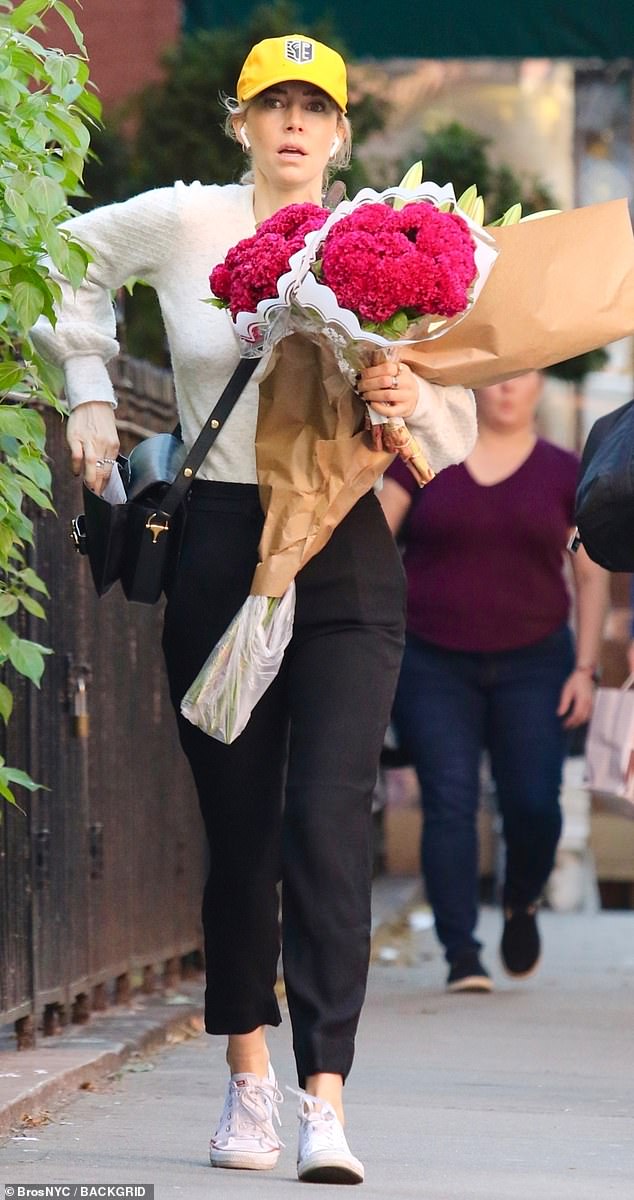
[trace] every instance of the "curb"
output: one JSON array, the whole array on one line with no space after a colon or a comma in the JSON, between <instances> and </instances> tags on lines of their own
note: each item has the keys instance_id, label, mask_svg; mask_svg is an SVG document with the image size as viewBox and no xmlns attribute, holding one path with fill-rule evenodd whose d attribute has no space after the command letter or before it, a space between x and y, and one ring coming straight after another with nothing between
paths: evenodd
<instances>
[{"instance_id":1,"label":"curb","mask_svg":"<svg viewBox=\"0 0 634 1200\"><path fill-rule=\"evenodd\" d=\"M132 1007L114 1008L103 1014L95 1014L88 1025L42 1041L33 1050L0 1052L0 1142L19 1132L21 1127L40 1124L50 1108L57 1108L80 1089L89 1087L116 1073L132 1058L152 1053L171 1043L198 1035L202 1031L203 1010L198 986L196 997L179 993L177 997L141 997ZM17 1081L31 1077L35 1073L48 1076L25 1086Z\"/></svg>"}]
</instances>

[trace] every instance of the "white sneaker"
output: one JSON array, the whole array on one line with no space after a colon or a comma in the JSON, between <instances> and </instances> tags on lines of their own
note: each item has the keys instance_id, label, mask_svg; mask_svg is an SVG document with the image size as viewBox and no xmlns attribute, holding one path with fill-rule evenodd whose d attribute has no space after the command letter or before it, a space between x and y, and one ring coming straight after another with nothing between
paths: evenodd
<instances>
[{"instance_id":1,"label":"white sneaker","mask_svg":"<svg viewBox=\"0 0 634 1200\"><path fill-rule=\"evenodd\" d=\"M297 1168L299 1181L319 1183L356 1184L364 1181L364 1168L361 1162L351 1153L341 1124L333 1107L327 1102L300 1091L299 1118L299 1134Z\"/></svg>"},{"instance_id":2,"label":"white sneaker","mask_svg":"<svg viewBox=\"0 0 634 1200\"><path fill-rule=\"evenodd\" d=\"M282 1143L274 1128L274 1120L281 1124L277 1106L283 1101L272 1067L269 1063L267 1078L262 1078L250 1073L233 1074L228 1084L223 1111L216 1131L210 1141L210 1162L213 1167L244 1169L270 1169L276 1165Z\"/></svg>"}]
</instances>

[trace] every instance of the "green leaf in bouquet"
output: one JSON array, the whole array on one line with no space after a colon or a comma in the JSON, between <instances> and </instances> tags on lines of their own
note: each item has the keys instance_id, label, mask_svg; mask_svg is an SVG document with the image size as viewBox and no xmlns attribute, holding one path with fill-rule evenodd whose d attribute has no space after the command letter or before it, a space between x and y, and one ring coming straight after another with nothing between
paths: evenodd
<instances>
[{"instance_id":1,"label":"green leaf in bouquet","mask_svg":"<svg viewBox=\"0 0 634 1200\"><path fill-rule=\"evenodd\" d=\"M468 215L471 215L471 207L474 203L478 195L477 186L473 183L463 192L456 202L459 208Z\"/></svg>"},{"instance_id":2,"label":"green leaf in bouquet","mask_svg":"<svg viewBox=\"0 0 634 1200\"><path fill-rule=\"evenodd\" d=\"M420 160L413 164L406 172L398 186L403 189L408 190L413 190L421 185L423 177L423 162ZM409 202L407 199L396 197L393 203L393 207L395 211L399 211Z\"/></svg>"},{"instance_id":3,"label":"green leaf in bouquet","mask_svg":"<svg viewBox=\"0 0 634 1200\"><path fill-rule=\"evenodd\" d=\"M495 221L491 223L492 227L504 227L513 225L520 222L522 210L522 204L516 203L506 210L504 214Z\"/></svg>"},{"instance_id":4,"label":"green leaf in bouquet","mask_svg":"<svg viewBox=\"0 0 634 1200\"><path fill-rule=\"evenodd\" d=\"M402 334L406 332L410 322L408 315L405 311L401 311L394 315L393 322L393 327L397 333Z\"/></svg>"},{"instance_id":5,"label":"green leaf in bouquet","mask_svg":"<svg viewBox=\"0 0 634 1200\"><path fill-rule=\"evenodd\" d=\"M527 214L520 218L520 223L524 223L535 220L556 215L560 215L561 210L557 209L549 209Z\"/></svg>"}]
</instances>

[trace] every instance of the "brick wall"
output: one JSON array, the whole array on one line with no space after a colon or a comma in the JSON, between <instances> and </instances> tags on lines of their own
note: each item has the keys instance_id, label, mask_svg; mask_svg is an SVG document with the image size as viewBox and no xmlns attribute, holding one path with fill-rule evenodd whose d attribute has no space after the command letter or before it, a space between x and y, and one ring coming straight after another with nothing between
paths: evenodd
<instances>
[{"instance_id":1,"label":"brick wall","mask_svg":"<svg viewBox=\"0 0 634 1200\"><path fill-rule=\"evenodd\" d=\"M160 75L160 58L163 51L179 39L182 11L181 0L84 0L83 9L73 9L83 33L90 62L91 78L96 85L106 111ZM46 33L38 36L48 46L60 46L68 52L74 49L72 37L55 14L46 16Z\"/></svg>"}]
</instances>

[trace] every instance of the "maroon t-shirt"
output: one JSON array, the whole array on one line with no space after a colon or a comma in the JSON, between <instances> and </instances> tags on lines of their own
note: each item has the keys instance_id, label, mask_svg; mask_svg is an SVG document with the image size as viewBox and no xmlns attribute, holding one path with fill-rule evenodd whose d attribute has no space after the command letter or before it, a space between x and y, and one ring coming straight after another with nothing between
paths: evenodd
<instances>
[{"instance_id":1,"label":"maroon t-shirt","mask_svg":"<svg viewBox=\"0 0 634 1200\"><path fill-rule=\"evenodd\" d=\"M539 438L531 454L511 476L489 487L477 483L464 464L447 468L421 490L408 470L398 458L386 473L410 493L413 504L406 519L404 564L408 582L408 631L441 647L472 652L495 652L534 644L561 626L569 615L569 597L562 570L564 549L573 519L578 460L575 455Z\"/></svg>"}]
</instances>

